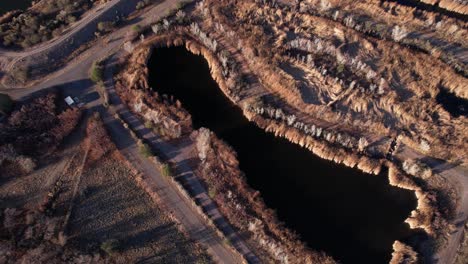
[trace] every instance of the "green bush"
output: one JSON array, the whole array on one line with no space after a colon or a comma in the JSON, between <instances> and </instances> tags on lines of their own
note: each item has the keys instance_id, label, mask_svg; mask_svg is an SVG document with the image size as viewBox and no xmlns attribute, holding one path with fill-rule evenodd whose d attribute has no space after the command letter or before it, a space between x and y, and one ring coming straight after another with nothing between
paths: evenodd
<instances>
[{"instance_id":1,"label":"green bush","mask_svg":"<svg viewBox=\"0 0 468 264\"><path fill-rule=\"evenodd\" d=\"M93 82L98 83L103 81L103 68L100 64L100 62L94 62L91 68L90 74L90 78Z\"/></svg>"},{"instance_id":2,"label":"green bush","mask_svg":"<svg viewBox=\"0 0 468 264\"><path fill-rule=\"evenodd\" d=\"M119 246L119 244L118 240L114 239L110 239L108 240L107 240L102 243L101 244L100 249L104 251L106 254L111 255L116 252Z\"/></svg>"},{"instance_id":3,"label":"green bush","mask_svg":"<svg viewBox=\"0 0 468 264\"><path fill-rule=\"evenodd\" d=\"M151 121L147 120L146 122L145 120L144 126L149 129L153 129L153 123Z\"/></svg>"},{"instance_id":4,"label":"green bush","mask_svg":"<svg viewBox=\"0 0 468 264\"><path fill-rule=\"evenodd\" d=\"M339 73L339 74L343 72L345 68L345 65L341 63L337 66L337 73Z\"/></svg>"},{"instance_id":5,"label":"green bush","mask_svg":"<svg viewBox=\"0 0 468 264\"><path fill-rule=\"evenodd\" d=\"M153 156L152 150L151 149L147 144L143 143L142 142L139 146L139 150L140 154L148 158L149 157Z\"/></svg>"},{"instance_id":6,"label":"green bush","mask_svg":"<svg viewBox=\"0 0 468 264\"><path fill-rule=\"evenodd\" d=\"M107 32L111 31L114 27L114 22L110 21L102 21L104 22L99 22L97 26L98 31L103 32Z\"/></svg>"},{"instance_id":7,"label":"green bush","mask_svg":"<svg viewBox=\"0 0 468 264\"><path fill-rule=\"evenodd\" d=\"M216 197L217 192L214 188L210 188L208 194L211 199L214 199L215 195Z\"/></svg>"},{"instance_id":8,"label":"green bush","mask_svg":"<svg viewBox=\"0 0 468 264\"><path fill-rule=\"evenodd\" d=\"M166 177L172 177L173 175L172 170L169 164L165 163L161 165L161 171L163 176Z\"/></svg>"}]
</instances>

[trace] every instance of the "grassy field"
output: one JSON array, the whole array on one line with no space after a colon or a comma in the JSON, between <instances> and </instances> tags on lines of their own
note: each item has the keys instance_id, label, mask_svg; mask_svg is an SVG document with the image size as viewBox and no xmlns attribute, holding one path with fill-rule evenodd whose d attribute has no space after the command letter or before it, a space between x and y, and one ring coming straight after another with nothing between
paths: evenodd
<instances>
[{"instance_id":1,"label":"grassy field","mask_svg":"<svg viewBox=\"0 0 468 264\"><path fill-rule=\"evenodd\" d=\"M0 223L0 263L31 263L35 261L39 263L60 263L64 260L80 263L136 263L211 263L210 259L202 248L187 237L177 228L177 224L169 216L167 212L161 210L134 181L135 171L125 165L123 158L108 137L99 119L91 116L85 130L83 125L70 135L56 152L38 161L38 167L32 173L16 175L0 175Z\"/></svg>"}]
</instances>

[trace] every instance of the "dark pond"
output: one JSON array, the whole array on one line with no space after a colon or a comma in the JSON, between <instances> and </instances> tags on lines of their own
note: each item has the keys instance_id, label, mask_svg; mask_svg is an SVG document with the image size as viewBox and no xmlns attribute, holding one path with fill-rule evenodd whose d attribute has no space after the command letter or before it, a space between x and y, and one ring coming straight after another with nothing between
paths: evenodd
<instances>
[{"instance_id":1,"label":"dark pond","mask_svg":"<svg viewBox=\"0 0 468 264\"><path fill-rule=\"evenodd\" d=\"M9 11L19 9L23 10L28 8L31 5L32 1L33 0L0 0L0 16L4 14Z\"/></svg>"},{"instance_id":2,"label":"dark pond","mask_svg":"<svg viewBox=\"0 0 468 264\"><path fill-rule=\"evenodd\" d=\"M173 95L181 101L186 109L192 114L195 128L207 127L231 145L238 153L241 168L245 173L251 186L260 191L268 206L277 210L278 216L290 228L296 231L311 248L322 250L344 263L388 263L391 257L391 247L394 240L399 239L405 241L412 233L404 221L416 204L416 200L413 192L391 187L386 176L370 175L320 159L308 151L294 144L265 132L246 120L240 109L228 100L211 77L207 63L203 57L191 54L182 47L156 49L149 62L151 84L158 92Z\"/></svg>"},{"instance_id":3,"label":"dark pond","mask_svg":"<svg viewBox=\"0 0 468 264\"><path fill-rule=\"evenodd\" d=\"M439 93L436 98L437 102L442 105L445 110L455 117L464 116L468 116L468 100L458 97L444 88L441 88Z\"/></svg>"}]
</instances>

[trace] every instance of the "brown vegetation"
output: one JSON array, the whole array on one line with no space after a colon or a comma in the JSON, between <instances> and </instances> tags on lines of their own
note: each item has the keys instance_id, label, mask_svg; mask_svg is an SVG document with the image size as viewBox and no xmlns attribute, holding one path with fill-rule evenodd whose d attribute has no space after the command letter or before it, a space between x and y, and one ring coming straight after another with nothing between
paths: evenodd
<instances>
[{"instance_id":1,"label":"brown vegetation","mask_svg":"<svg viewBox=\"0 0 468 264\"><path fill-rule=\"evenodd\" d=\"M161 95L156 92L151 91L147 81L148 71L146 67L146 63L151 53L150 47L144 47L135 51L129 60L129 65L122 74L120 79L116 82L116 89L119 94L126 104L130 106L133 111L144 118L146 127L153 129L156 133L169 138L176 138L189 131L191 124L191 118L187 111L181 107L181 103L166 95Z\"/></svg>"},{"instance_id":2,"label":"brown vegetation","mask_svg":"<svg viewBox=\"0 0 468 264\"><path fill-rule=\"evenodd\" d=\"M446 88L461 97L466 98L464 86L467 80L439 61L429 56L411 51L389 41L384 41L368 38L341 24L305 13L295 13L287 9L265 5L261 8L252 1L244 1L238 4L233 4L205 1L204 9L209 10L205 24L207 29L221 35L233 36L224 38L225 49L239 47L247 62L266 88L280 100L280 108L286 108L287 103L296 112L326 121L331 125L340 123L340 130L351 129L359 134L365 131L384 136L402 135L402 139L411 146L436 157L454 160L462 156L459 146L465 142L463 134L464 130L465 117L452 118L435 99L441 89ZM420 147L422 141L429 142L429 148L424 149ZM291 49L302 55L290 57ZM304 29L296 32L290 32L289 27Z\"/></svg>"},{"instance_id":3,"label":"brown vegetation","mask_svg":"<svg viewBox=\"0 0 468 264\"><path fill-rule=\"evenodd\" d=\"M166 212L161 210L139 185L137 180L138 176L136 170L129 166L125 159L116 148L99 119L92 118L86 128L87 137L84 143L84 147L91 146L80 184L80 194L75 205L73 216L70 222L70 236L73 237L71 243L75 244L82 250L102 250L111 261L124 261L133 262L145 259L152 262L175 263L205 261L210 261L205 252L197 245L180 232L176 224Z\"/></svg>"},{"instance_id":4,"label":"brown vegetation","mask_svg":"<svg viewBox=\"0 0 468 264\"><path fill-rule=\"evenodd\" d=\"M90 8L96 3L105 2L104 0L100 1L82 0L64 0L60 1L50 0L43 0L38 4L23 12L18 12L12 13L8 16L4 16L0 25L0 45L7 47L16 47L27 48L50 39L58 36L71 24L78 20L82 14Z\"/></svg>"},{"instance_id":5,"label":"brown vegetation","mask_svg":"<svg viewBox=\"0 0 468 264\"><path fill-rule=\"evenodd\" d=\"M292 248L301 249L292 255L304 261L308 259L319 260L327 259L325 256L307 251L290 231L281 228L274 214L266 208L258 194L254 194L248 187L236 164L235 152L223 143L217 145L223 151L214 154L210 142L206 136L197 139L197 145L199 149L199 157L205 166L200 168L198 174L204 178L212 196L233 225L244 230L248 225L252 228L249 239L252 244L259 252L263 252L264 259L289 259L292 253L290 245L296 245ZM370 158L365 155L359 155L352 150L359 149L368 154L375 154L366 150L367 144L365 140L356 139L355 143L351 143L352 138L346 140L346 134L341 134L341 138L347 143L341 146L333 146L331 140L336 140L337 134L330 137L324 135L322 139L317 132L327 135L331 133L316 127L313 136L304 134L303 127L292 127L289 116L283 112L277 117L263 118L254 108L259 106L258 102L254 102L247 100L244 104L244 114L258 125L263 128L309 149L321 157L352 167L356 167L366 172L378 174L381 168L381 161ZM429 194L413 183L409 189L416 190L420 204L408 221L413 228L420 227L432 234L440 235L447 226L437 209L438 205L433 194ZM148 41L154 45L181 45L185 40L187 49L197 54L202 53L209 63L214 79L218 81L222 90L229 96L236 92L227 85L222 75L222 67L212 53L189 38L174 34L167 36L157 37ZM139 67L141 71L147 71L146 65L135 66L135 62L131 60L122 73L126 74L129 68L136 72ZM393 177L392 184L398 186L409 180L408 176L402 174L397 180L392 172L389 177ZM144 77L136 80L130 79L138 87L147 83L146 75L139 75ZM149 57L150 49L146 46L142 48L145 55L139 60L144 61ZM125 97L133 90L127 91L121 87L121 94ZM287 243L276 243L274 239L287 240ZM210 151L215 158L207 161ZM120 82L124 83L127 79L120 77ZM272 239L270 243L258 242ZM220 175L230 175L226 178L220 178ZM224 172L220 174L213 174L213 171ZM233 192L239 194L233 198ZM235 102L235 98L229 97Z\"/></svg>"},{"instance_id":6,"label":"brown vegetation","mask_svg":"<svg viewBox=\"0 0 468 264\"><path fill-rule=\"evenodd\" d=\"M419 0L422 2L432 5L436 5L436 4L440 7L448 10L467 15L468 13L468 5L466 1L460 0L438 0L440 1L434 0Z\"/></svg>"},{"instance_id":7,"label":"brown vegetation","mask_svg":"<svg viewBox=\"0 0 468 264\"><path fill-rule=\"evenodd\" d=\"M7 175L20 172L27 173L31 172L35 168L34 160L52 153L65 137L74 129L78 122L80 117L80 110L75 108L71 109L59 110L56 102L57 98L57 94L48 94L48 95L35 99L30 102L26 103L18 110L12 113L5 124L0 124L0 168L2 168L2 174Z\"/></svg>"},{"instance_id":8,"label":"brown vegetation","mask_svg":"<svg viewBox=\"0 0 468 264\"><path fill-rule=\"evenodd\" d=\"M395 241L393 245L393 249L394 251L392 254L392 258L390 262L390 264L414 264L418 263L417 253L413 251L410 247L399 241Z\"/></svg>"},{"instance_id":9,"label":"brown vegetation","mask_svg":"<svg viewBox=\"0 0 468 264\"><path fill-rule=\"evenodd\" d=\"M135 90L148 90L146 62L151 53L151 45L160 46L184 45L193 53L203 55L209 63L212 75L227 96L242 107L246 116L263 128L309 149L321 157L372 173L379 173L383 163L390 168L389 176L391 185L414 190L418 199L418 207L407 220L411 227L424 229L435 241L430 250L442 246L449 228L448 221L453 216L456 193L440 175L435 175L424 162L417 160L385 161L394 139L424 154L453 161L463 157L466 147L466 116L454 117L435 99L444 88L461 98L468 98L465 87L467 82L464 66L458 59L447 60L451 55L440 47L417 42L409 37L410 33L430 30L433 37L449 42L458 41L462 47L466 46L466 23L453 18L442 17L436 26L436 14L390 3L379 4L375 1L302 1L300 5L282 5L282 1L216 1L206 0L199 3L190 18L192 23L178 23L175 19L153 26L154 37L148 38L141 47L132 46L133 53L119 80L119 92L137 112L146 107L159 112L167 107L135 103ZM250 216L259 219L262 227L250 238L253 245L271 259L280 259L291 253L289 246L297 242L294 236L283 230L276 230L274 214L261 215L255 208L263 206L258 195L252 195L237 168L235 154L223 143L212 143L205 134L199 140L199 157L202 162L199 173L204 179L212 195L233 225L245 228ZM414 260L415 256L408 246L400 246L394 261ZM260 245L252 238L275 239L283 233L291 243ZM228 179L210 173L217 170L232 176ZM223 158L208 162L211 151ZM137 96L151 100L149 92ZM409 45L420 50L410 49L404 45Z\"/></svg>"},{"instance_id":10,"label":"brown vegetation","mask_svg":"<svg viewBox=\"0 0 468 264\"><path fill-rule=\"evenodd\" d=\"M297 263L335 263L333 259L322 253L310 250L301 243L297 235L288 230L278 221L274 211L266 207L259 193L248 186L243 174L240 170L235 151L224 142L219 139L207 129L202 128L191 134L197 143L198 154L201 160L196 172L204 181L212 198L233 226L242 231L248 239L249 244L255 248L257 253L262 253L262 257L266 262Z\"/></svg>"},{"instance_id":11,"label":"brown vegetation","mask_svg":"<svg viewBox=\"0 0 468 264\"><path fill-rule=\"evenodd\" d=\"M0 208L0 263L115 263L145 261L170 263L195 262L211 262L205 252L196 244L187 239L185 235L179 231L174 221L152 201L135 183L136 171L127 166L124 159L109 139L101 121L95 115L87 123L85 140L73 143L57 153L52 153L57 163L49 161L41 165L45 166L27 175L22 175L2 182L0 186L0 198L2 202ZM80 138L78 130L74 135Z\"/></svg>"}]
</instances>

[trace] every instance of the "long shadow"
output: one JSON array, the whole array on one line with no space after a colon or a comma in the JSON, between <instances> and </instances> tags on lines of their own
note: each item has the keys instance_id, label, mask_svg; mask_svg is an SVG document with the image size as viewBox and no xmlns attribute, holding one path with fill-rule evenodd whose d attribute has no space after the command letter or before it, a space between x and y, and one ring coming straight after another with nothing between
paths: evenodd
<instances>
[{"instance_id":1,"label":"long shadow","mask_svg":"<svg viewBox=\"0 0 468 264\"><path fill-rule=\"evenodd\" d=\"M49 93L58 93L64 96L64 97L68 96L82 98L80 97L84 96L89 98L87 102L88 103L92 102L97 99L95 95L91 96L87 94L93 94L92 88L94 84L88 79L75 80L77 81L68 82L52 86L46 87L28 94L28 88L18 89L12 91L24 95L17 99L17 107L30 102L35 98L45 95Z\"/></svg>"},{"instance_id":2,"label":"long shadow","mask_svg":"<svg viewBox=\"0 0 468 264\"><path fill-rule=\"evenodd\" d=\"M442 160L426 156L422 158L421 157L420 161L426 164L431 164L433 172L439 174L443 172L454 168L464 163L460 160L459 160L455 162L449 162Z\"/></svg>"},{"instance_id":3,"label":"long shadow","mask_svg":"<svg viewBox=\"0 0 468 264\"><path fill-rule=\"evenodd\" d=\"M183 256L189 262L192 257L187 247L190 242L178 231L174 223L168 221L163 218L159 218L162 212L158 209L152 209L140 212L138 208L146 201L138 197L132 200L127 197L131 194L116 197L111 194L120 193L125 190L125 182L118 181L116 184L94 185L87 185L86 191L85 189L77 202L71 221L71 237L72 241L71 245L77 248L93 251L99 250L99 245L103 242L109 239L117 239L119 243L118 251L124 252L137 249L144 254L138 263L154 263L163 260L168 260L172 261L177 257ZM128 212L124 214L119 214L120 220L114 220L114 215L118 212ZM143 248L152 248L151 253L148 255ZM152 243L157 243L159 247L154 247ZM89 178L94 175L88 175Z\"/></svg>"}]
</instances>

